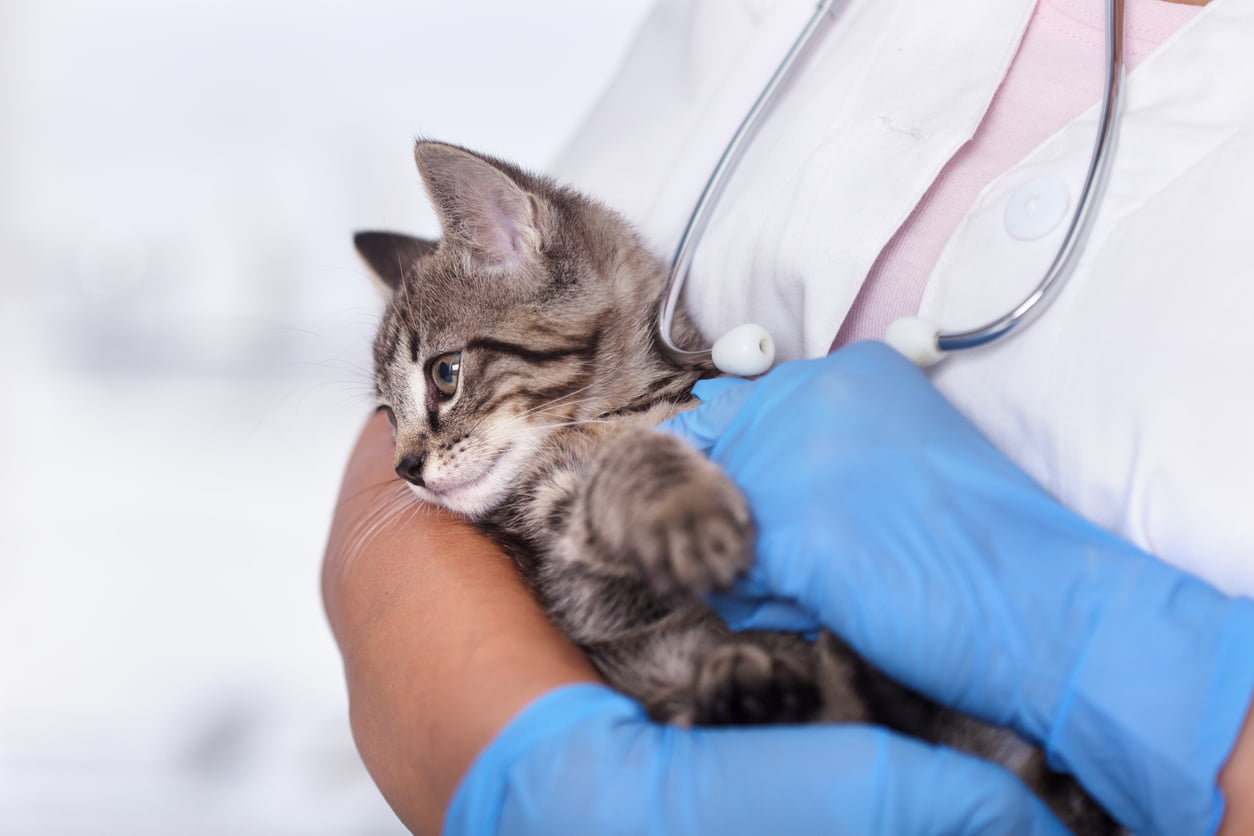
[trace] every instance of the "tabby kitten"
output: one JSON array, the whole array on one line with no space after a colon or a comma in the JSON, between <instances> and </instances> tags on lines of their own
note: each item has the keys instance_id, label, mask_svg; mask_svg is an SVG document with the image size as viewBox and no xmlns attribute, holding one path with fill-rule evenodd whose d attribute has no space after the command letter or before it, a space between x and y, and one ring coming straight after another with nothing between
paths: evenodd
<instances>
[{"instance_id":1,"label":"tabby kitten","mask_svg":"<svg viewBox=\"0 0 1254 836\"><path fill-rule=\"evenodd\" d=\"M415 152L418 168L441 221L443 238L433 242L380 231L357 234L355 244L389 295L374 347L377 397L396 430L396 471L419 497L465 516L506 547L561 629L582 646L608 683L640 700L657 721L706 725L800 722L876 722L999 760L1022 774L1077 833L1110 833L1110 822L1069 780L1045 771L1040 754L1009 734L938 709L877 675L828 634L814 644L791 634L731 633L703 602L704 594L728 587L752 560L753 525L745 500L718 468L684 443L653 428L696 402L689 393L695 381L718 373L705 359L678 366L659 351L653 315L666 270L620 217L590 199L495 159L441 143L419 142ZM677 319L677 342L696 345L701 338L681 312Z\"/></svg>"}]
</instances>

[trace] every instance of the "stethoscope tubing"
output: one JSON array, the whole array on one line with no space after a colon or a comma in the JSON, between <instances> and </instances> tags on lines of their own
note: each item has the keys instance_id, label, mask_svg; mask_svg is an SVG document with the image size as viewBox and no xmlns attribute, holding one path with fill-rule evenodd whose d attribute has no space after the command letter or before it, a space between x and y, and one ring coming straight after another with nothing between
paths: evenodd
<instances>
[{"instance_id":1,"label":"stethoscope tubing","mask_svg":"<svg viewBox=\"0 0 1254 836\"><path fill-rule=\"evenodd\" d=\"M1039 315L1057 296L1076 263L1103 190L1114 151L1123 86L1123 36L1124 0L1106 0L1105 70L1099 124L1090 161L1077 204L1066 233L1048 270L1025 299L1004 315L980 327L958 332L937 332L935 345L942 352L974 348L1000 339ZM676 346L672 337L674 314L698 244L730 177L777 96L811 46L822 23L839 0L820 0L812 15L734 133L708 179L683 231L669 270L659 306L658 327L662 347L678 363L709 356L710 350L687 350Z\"/></svg>"},{"instance_id":2,"label":"stethoscope tubing","mask_svg":"<svg viewBox=\"0 0 1254 836\"><path fill-rule=\"evenodd\" d=\"M1123 0L1106 0L1106 71L1098 128L1089 165L1078 201L1065 236L1050 266L1038 284L1023 301L1004 315L980 327L958 332L941 332L936 339L938 348L943 352L979 347L999 339L1038 316L1056 297L1074 268L1098 205L1098 198L1104 188L1117 137L1118 115L1122 101L1123 78Z\"/></svg>"},{"instance_id":3,"label":"stethoscope tubing","mask_svg":"<svg viewBox=\"0 0 1254 836\"><path fill-rule=\"evenodd\" d=\"M786 83L814 40L815 35L827 14L837 2L848 2L848 0L820 0L811 17L756 99L725 148L706 183L683 232L670 266L659 311L659 334L666 351L676 360L709 356L710 350L684 350L674 344L672 337L673 316L698 243L705 231L717 203L731 175L778 95L779 89Z\"/></svg>"}]
</instances>

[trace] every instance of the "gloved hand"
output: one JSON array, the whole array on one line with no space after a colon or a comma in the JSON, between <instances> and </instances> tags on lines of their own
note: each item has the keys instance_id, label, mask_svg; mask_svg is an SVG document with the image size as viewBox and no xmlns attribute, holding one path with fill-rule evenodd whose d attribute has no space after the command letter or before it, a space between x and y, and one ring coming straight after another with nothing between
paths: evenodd
<instances>
[{"instance_id":1,"label":"gloved hand","mask_svg":"<svg viewBox=\"0 0 1254 836\"><path fill-rule=\"evenodd\" d=\"M918 836L944 833L1061 836L1067 831L1008 771L944 747L934 747L867 726L815 726L715 729L685 729L651 723L640 705L600 685L570 685L550 692L523 710L478 757L456 791L445 819L444 834L509 834L627 836L698 834L827 834Z\"/></svg>"},{"instance_id":2,"label":"gloved hand","mask_svg":"<svg viewBox=\"0 0 1254 836\"><path fill-rule=\"evenodd\" d=\"M663 426L705 451L746 492L759 533L756 565L725 609L741 627L780 628L807 626L793 617L798 610L831 628L865 658L899 681L966 713L1009 727L1045 746L1053 767L1070 772L1126 826L1139 833L1187 834L1211 832L1223 812L1216 778L1237 736L1254 688L1254 602L1229 598L1066 510L998 451L939 394L919 370L883 344L862 342L819 360L784 364L755 382L698 384L702 405Z\"/></svg>"}]
</instances>

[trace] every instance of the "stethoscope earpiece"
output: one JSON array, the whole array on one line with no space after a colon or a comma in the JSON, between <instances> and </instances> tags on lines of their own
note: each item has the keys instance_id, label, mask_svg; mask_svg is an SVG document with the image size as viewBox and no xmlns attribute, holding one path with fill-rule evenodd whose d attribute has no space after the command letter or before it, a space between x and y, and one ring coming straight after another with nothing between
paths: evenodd
<instances>
[{"instance_id":1,"label":"stethoscope earpiece","mask_svg":"<svg viewBox=\"0 0 1254 836\"><path fill-rule=\"evenodd\" d=\"M920 368L925 368L935 364L944 358L945 354L939 347L938 340L941 330L940 326L926 319L911 316L896 319L887 328L884 335L884 342Z\"/></svg>"},{"instance_id":2,"label":"stethoscope earpiece","mask_svg":"<svg viewBox=\"0 0 1254 836\"><path fill-rule=\"evenodd\" d=\"M775 354L775 344L766 329L754 323L745 323L727 332L714 343L711 349L711 359L718 369L726 374L744 377L750 377L765 373L773 365Z\"/></svg>"}]
</instances>

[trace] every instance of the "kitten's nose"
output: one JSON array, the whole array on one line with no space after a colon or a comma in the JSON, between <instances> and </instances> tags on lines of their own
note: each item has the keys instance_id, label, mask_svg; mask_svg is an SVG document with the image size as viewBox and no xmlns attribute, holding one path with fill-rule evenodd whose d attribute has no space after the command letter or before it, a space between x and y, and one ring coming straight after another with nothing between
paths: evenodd
<instances>
[{"instance_id":1,"label":"kitten's nose","mask_svg":"<svg viewBox=\"0 0 1254 836\"><path fill-rule=\"evenodd\" d=\"M417 486L424 486L424 481L422 475L422 470L427 458L427 452L424 451L416 455L412 454L405 455L396 466L395 471L402 478Z\"/></svg>"}]
</instances>

